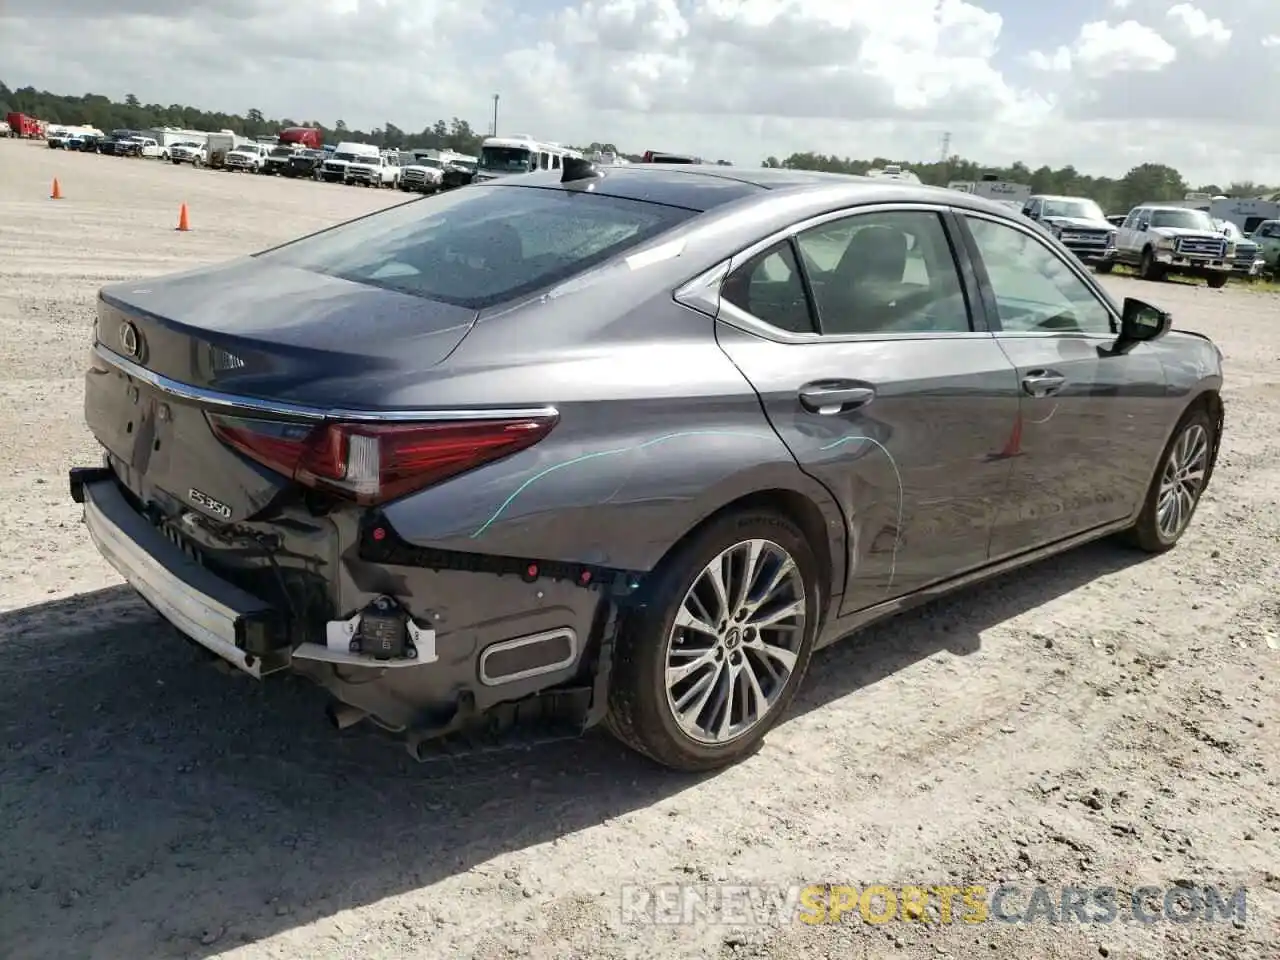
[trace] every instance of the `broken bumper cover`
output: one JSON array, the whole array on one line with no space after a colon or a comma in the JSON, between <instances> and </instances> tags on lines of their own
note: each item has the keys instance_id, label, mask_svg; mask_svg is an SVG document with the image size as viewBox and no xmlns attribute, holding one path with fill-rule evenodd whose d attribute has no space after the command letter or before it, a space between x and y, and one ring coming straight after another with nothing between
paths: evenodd
<instances>
[{"instance_id":1,"label":"broken bumper cover","mask_svg":"<svg viewBox=\"0 0 1280 960\"><path fill-rule=\"evenodd\" d=\"M591 601L600 631L598 644L584 650L579 623L482 644L466 656L442 656L430 623L380 606L383 596L348 619L327 621L312 642L298 642L293 623L283 610L227 581L175 542L141 510L109 467L74 468L69 475L71 498L83 505L86 528L101 554L156 611L189 639L255 679L287 668L317 682L342 703L363 713L386 729L407 734L406 743L415 757L460 749L454 735L508 742L576 735L603 719L617 606ZM348 674L350 668L362 668L360 680Z\"/></svg>"},{"instance_id":2,"label":"broken bumper cover","mask_svg":"<svg viewBox=\"0 0 1280 960\"><path fill-rule=\"evenodd\" d=\"M215 576L184 553L131 507L106 469L71 473L72 497L84 505L84 520L89 534L103 556L155 610L186 636L246 673L258 677L287 665L249 653L245 647L270 648L286 628L278 612L265 602Z\"/></svg>"},{"instance_id":3,"label":"broken bumper cover","mask_svg":"<svg viewBox=\"0 0 1280 960\"><path fill-rule=\"evenodd\" d=\"M151 606L184 635L242 671L259 678L290 666L293 660L319 661L353 667L400 668L436 662L435 631L408 621L407 628L413 656L389 660L352 648L352 640L359 637L363 614L328 624L323 643L303 642L290 651L288 622L280 609L230 583L204 567L156 528L125 498L110 468L77 468L69 476L72 498L84 506L84 520L90 536L103 556Z\"/></svg>"}]
</instances>

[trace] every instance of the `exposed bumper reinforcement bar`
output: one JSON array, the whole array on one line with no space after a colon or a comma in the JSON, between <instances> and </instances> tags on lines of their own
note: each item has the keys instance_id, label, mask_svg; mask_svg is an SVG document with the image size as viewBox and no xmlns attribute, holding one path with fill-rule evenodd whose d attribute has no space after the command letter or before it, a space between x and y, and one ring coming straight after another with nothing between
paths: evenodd
<instances>
[{"instance_id":1,"label":"exposed bumper reinforcement bar","mask_svg":"<svg viewBox=\"0 0 1280 960\"><path fill-rule=\"evenodd\" d=\"M113 479L72 480L73 492L84 505L84 519L91 538L106 559L160 614L185 635L244 672L258 678L289 665L287 657L267 663L243 649L245 644L263 634L275 634L284 629L279 613L267 603L222 580L193 561L134 510L121 493Z\"/></svg>"}]
</instances>

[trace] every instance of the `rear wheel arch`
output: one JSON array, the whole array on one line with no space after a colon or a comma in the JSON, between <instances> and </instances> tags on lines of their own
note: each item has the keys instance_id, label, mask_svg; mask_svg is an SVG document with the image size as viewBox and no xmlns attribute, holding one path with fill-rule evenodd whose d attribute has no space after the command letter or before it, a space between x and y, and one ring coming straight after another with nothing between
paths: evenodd
<instances>
[{"instance_id":1,"label":"rear wheel arch","mask_svg":"<svg viewBox=\"0 0 1280 960\"><path fill-rule=\"evenodd\" d=\"M706 514L666 550L655 569L680 550L704 529L730 514L751 511L768 511L775 512L796 525L804 535L819 566L820 585L825 591L822 602L827 606L835 596L843 593L844 571L844 524L836 518L839 512L834 502L829 500L826 512L813 497L793 489L774 487L761 489L734 498Z\"/></svg>"}]
</instances>

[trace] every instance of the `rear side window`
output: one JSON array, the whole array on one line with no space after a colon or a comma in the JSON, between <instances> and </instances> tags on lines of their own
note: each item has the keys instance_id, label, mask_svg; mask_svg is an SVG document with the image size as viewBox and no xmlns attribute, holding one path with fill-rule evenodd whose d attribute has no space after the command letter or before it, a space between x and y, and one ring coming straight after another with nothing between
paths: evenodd
<instances>
[{"instance_id":1,"label":"rear side window","mask_svg":"<svg viewBox=\"0 0 1280 960\"><path fill-rule=\"evenodd\" d=\"M258 254L260 260L475 309L512 299L563 280L666 231L697 214L691 210L561 189L474 185L442 196L406 203Z\"/></svg>"},{"instance_id":2,"label":"rear side window","mask_svg":"<svg viewBox=\"0 0 1280 960\"><path fill-rule=\"evenodd\" d=\"M753 257L726 279L720 295L731 304L778 329L795 333L814 333L815 328L804 283L790 241L783 241Z\"/></svg>"}]
</instances>

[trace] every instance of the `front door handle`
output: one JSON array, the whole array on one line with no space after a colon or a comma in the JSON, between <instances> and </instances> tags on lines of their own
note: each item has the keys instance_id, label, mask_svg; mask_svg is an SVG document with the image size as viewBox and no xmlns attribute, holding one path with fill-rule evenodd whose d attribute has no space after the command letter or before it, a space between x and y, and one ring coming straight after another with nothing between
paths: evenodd
<instances>
[{"instance_id":1,"label":"front door handle","mask_svg":"<svg viewBox=\"0 0 1280 960\"><path fill-rule=\"evenodd\" d=\"M802 406L808 411L822 415L834 415L866 405L874 399L875 391L869 387L828 384L811 384L801 389L799 396Z\"/></svg>"},{"instance_id":2,"label":"front door handle","mask_svg":"<svg viewBox=\"0 0 1280 960\"><path fill-rule=\"evenodd\" d=\"M1066 382L1066 378L1056 371L1040 369L1029 371L1022 380L1022 385L1025 392L1031 396L1039 398L1056 394Z\"/></svg>"}]
</instances>

